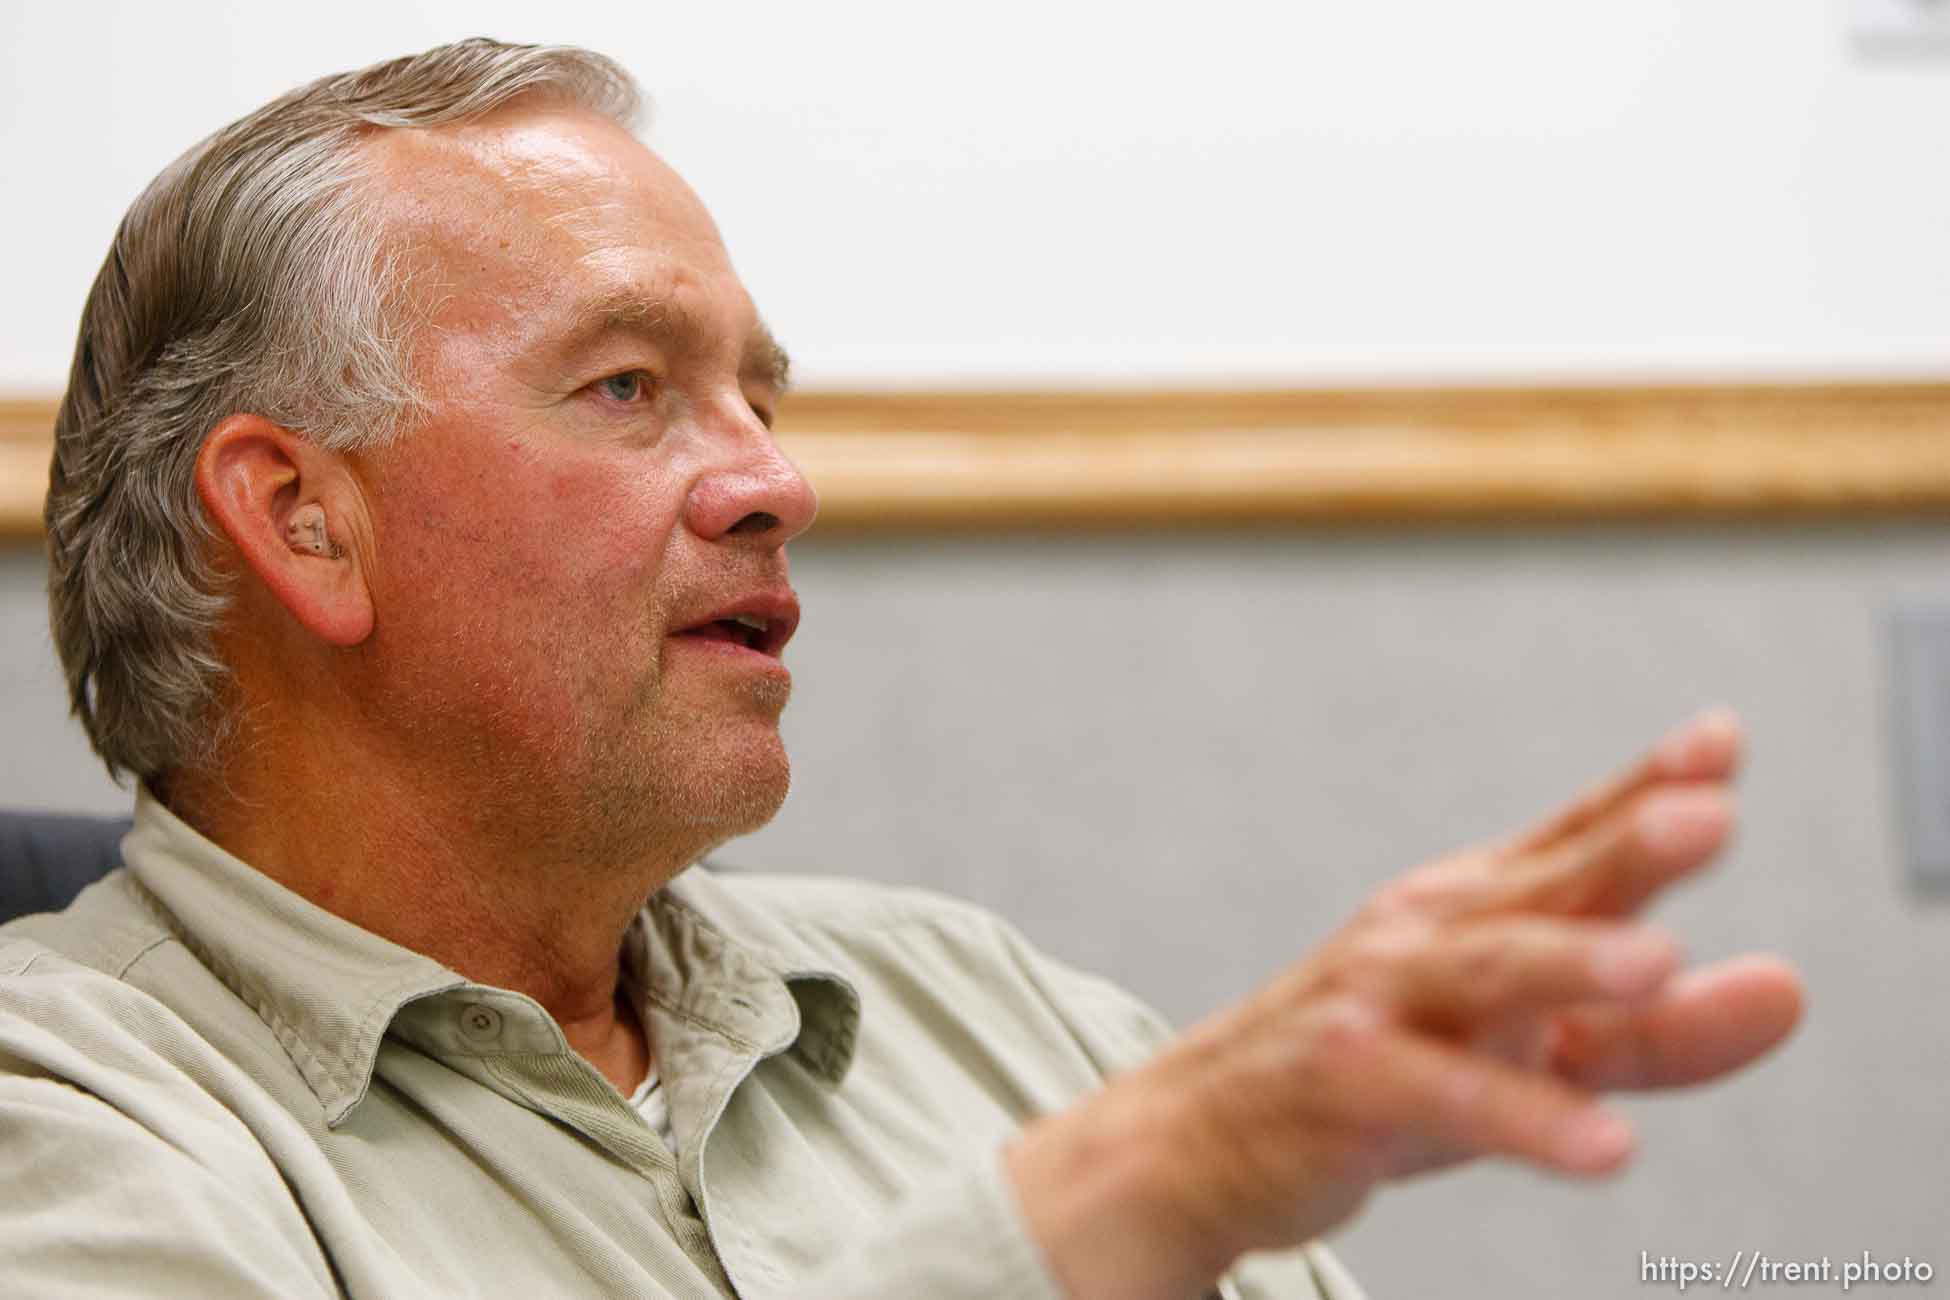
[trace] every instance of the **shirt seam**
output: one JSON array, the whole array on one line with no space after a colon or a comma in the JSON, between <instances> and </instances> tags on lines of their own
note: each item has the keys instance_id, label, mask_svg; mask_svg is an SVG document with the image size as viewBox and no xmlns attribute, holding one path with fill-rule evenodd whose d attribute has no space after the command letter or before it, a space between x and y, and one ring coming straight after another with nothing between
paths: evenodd
<instances>
[{"instance_id":1,"label":"shirt seam","mask_svg":"<svg viewBox=\"0 0 1950 1300\"><path fill-rule=\"evenodd\" d=\"M643 990L643 996L647 1001L693 1028L717 1035L728 1040L734 1045L756 1054L764 1052L764 1045L722 1024L702 1018L654 990Z\"/></svg>"},{"instance_id":2,"label":"shirt seam","mask_svg":"<svg viewBox=\"0 0 1950 1300\"><path fill-rule=\"evenodd\" d=\"M158 948L176 940L175 936L166 933L156 936L136 950L113 974L118 981L126 982L129 974L141 961Z\"/></svg>"}]
</instances>

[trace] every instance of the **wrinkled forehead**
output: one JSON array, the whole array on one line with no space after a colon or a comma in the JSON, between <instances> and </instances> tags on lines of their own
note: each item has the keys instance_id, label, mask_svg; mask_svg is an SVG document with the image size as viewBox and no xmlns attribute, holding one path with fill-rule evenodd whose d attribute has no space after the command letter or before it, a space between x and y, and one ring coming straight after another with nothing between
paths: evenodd
<instances>
[{"instance_id":1,"label":"wrinkled forehead","mask_svg":"<svg viewBox=\"0 0 1950 1300\"><path fill-rule=\"evenodd\" d=\"M548 306L630 286L721 299L748 315L750 308L707 210L677 173L623 128L585 110L516 106L468 123L430 129L395 129L376 132L365 145L389 244L420 297L429 324L444 329L486 329L523 335L543 326Z\"/></svg>"}]
</instances>

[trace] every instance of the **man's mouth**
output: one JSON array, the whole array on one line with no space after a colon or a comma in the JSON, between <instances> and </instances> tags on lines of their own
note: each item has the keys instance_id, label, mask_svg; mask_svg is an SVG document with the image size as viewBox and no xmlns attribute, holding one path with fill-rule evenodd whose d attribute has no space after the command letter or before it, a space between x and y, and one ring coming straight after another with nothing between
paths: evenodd
<instances>
[{"instance_id":1,"label":"man's mouth","mask_svg":"<svg viewBox=\"0 0 1950 1300\"><path fill-rule=\"evenodd\" d=\"M733 642L755 650L761 649L769 629L769 621L753 615L738 615L731 618L717 620L685 631L679 634L707 640Z\"/></svg>"},{"instance_id":2,"label":"man's mouth","mask_svg":"<svg viewBox=\"0 0 1950 1300\"><path fill-rule=\"evenodd\" d=\"M737 646L777 659L795 630L799 619L798 603L789 590L781 593L770 593L746 599L693 624L680 628L674 635L687 639Z\"/></svg>"}]
</instances>

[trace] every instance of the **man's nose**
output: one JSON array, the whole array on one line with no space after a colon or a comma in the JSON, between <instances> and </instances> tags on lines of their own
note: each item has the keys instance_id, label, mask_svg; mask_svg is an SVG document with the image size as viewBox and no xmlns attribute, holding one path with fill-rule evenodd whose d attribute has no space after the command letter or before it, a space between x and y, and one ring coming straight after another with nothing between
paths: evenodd
<instances>
[{"instance_id":1,"label":"man's nose","mask_svg":"<svg viewBox=\"0 0 1950 1300\"><path fill-rule=\"evenodd\" d=\"M817 512L817 496L806 478L779 448L770 431L754 420L736 433L736 458L700 477L691 491L687 515L689 528L705 540L744 539L771 547L782 546L810 526Z\"/></svg>"}]
</instances>

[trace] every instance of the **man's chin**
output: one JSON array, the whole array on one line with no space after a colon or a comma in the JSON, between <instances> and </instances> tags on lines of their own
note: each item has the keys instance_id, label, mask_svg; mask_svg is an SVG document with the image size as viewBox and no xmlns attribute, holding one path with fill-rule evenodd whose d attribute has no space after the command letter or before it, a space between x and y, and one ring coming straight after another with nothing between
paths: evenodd
<instances>
[{"instance_id":1,"label":"man's chin","mask_svg":"<svg viewBox=\"0 0 1950 1300\"><path fill-rule=\"evenodd\" d=\"M712 847L738 837L754 833L770 823L783 805L785 792L781 790L775 794L752 791L739 798L692 809L675 819L688 828L712 834L715 841Z\"/></svg>"},{"instance_id":2,"label":"man's chin","mask_svg":"<svg viewBox=\"0 0 1950 1300\"><path fill-rule=\"evenodd\" d=\"M769 736L736 748L733 753L720 756L725 760L693 769L681 782L681 788L666 791L666 808L673 822L697 830L710 832L720 842L760 830L776 816L788 795L791 767L775 730Z\"/></svg>"}]
</instances>

